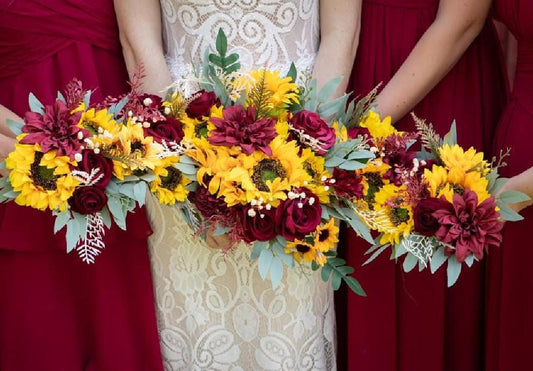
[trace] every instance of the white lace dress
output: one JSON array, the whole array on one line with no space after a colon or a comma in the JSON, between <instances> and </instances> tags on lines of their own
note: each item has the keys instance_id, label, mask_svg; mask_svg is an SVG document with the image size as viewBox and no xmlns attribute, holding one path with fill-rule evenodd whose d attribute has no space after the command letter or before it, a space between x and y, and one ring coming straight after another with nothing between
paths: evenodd
<instances>
[{"instance_id":1,"label":"white lace dress","mask_svg":"<svg viewBox=\"0 0 533 371\"><path fill-rule=\"evenodd\" d=\"M329 284L322 281L318 272L309 272L308 276L285 269L282 284L274 291L269 281L262 281L256 265L250 263L250 246L241 245L227 257L191 235L191 231L177 212L170 208L157 205L152 199L147 204L154 232L150 239L151 253L161 345L166 370L335 370L335 328L332 290ZM206 48L214 45L218 29L222 26L228 38L229 49L239 53L244 68L266 67L286 70L292 60L301 69L312 68L318 44L318 0L198 0L194 1L162 0L163 30L169 66L174 77L182 76L190 63L199 63Z\"/></svg>"}]
</instances>

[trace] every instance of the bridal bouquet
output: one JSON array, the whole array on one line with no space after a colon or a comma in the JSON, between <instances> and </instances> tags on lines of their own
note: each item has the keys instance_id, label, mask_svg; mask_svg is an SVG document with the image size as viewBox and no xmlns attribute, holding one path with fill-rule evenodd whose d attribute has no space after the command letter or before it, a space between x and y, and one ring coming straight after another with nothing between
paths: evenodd
<instances>
[{"instance_id":1,"label":"bridal bouquet","mask_svg":"<svg viewBox=\"0 0 533 371\"><path fill-rule=\"evenodd\" d=\"M0 178L0 201L4 202L14 200L17 204L43 210L51 210L55 216L54 232L66 228L67 253L76 248L83 262L92 263L105 245L103 237L113 221L121 229L126 229L126 215L138 205L144 205L146 193L146 183L154 178L154 174L162 165L158 155L163 149L152 137L144 135L143 127L137 124L130 115L125 114L125 110L139 106L139 96L134 94L116 99L97 105L91 104L91 92L83 90L81 82L75 80L68 84L64 94L60 93L53 105L43 106L32 93L29 97L31 112L26 112L24 124L11 121L7 124L17 136L15 150L5 159L5 167L10 170L9 177Z\"/></svg>"},{"instance_id":2,"label":"bridal bouquet","mask_svg":"<svg viewBox=\"0 0 533 371\"><path fill-rule=\"evenodd\" d=\"M518 192L508 191L495 196L506 181L498 176L497 170L502 164L503 155L498 162L488 163L481 153L472 148L465 150L456 143L455 124L442 140L434 131L431 125L415 117L418 133L397 132L388 122L380 122L378 117L368 128L371 140L379 157L370 161L370 165L360 171L368 186L362 199L358 204L361 216L372 229L380 233L374 245L368 252L373 254L367 262L371 261L390 246L392 246L392 258L396 259L406 254L403 267L407 273L418 264L420 271L429 265L432 273L447 262L448 287L453 285L459 276L463 263L470 267L477 260L482 259L485 253L501 244L503 221L521 220L520 216L508 208L505 204L522 201L528 197ZM422 151L416 152L410 147L417 139L421 139Z\"/></svg>"},{"instance_id":3,"label":"bridal bouquet","mask_svg":"<svg viewBox=\"0 0 533 371\"><path fill-rule=\"evenodd\" d=\"M322 268L322 278L327 281L332 275L333 286L338 289L343 279L355 292L364 293L356 280L348 275L354 270L335 254L339 221L345 221L363 237L372 242L371 235L354 210L354 201L362 195L364 185L356 174L374 155L364 136L349 137L347 128L363 117L364 103L347 105L347 96L329 101L340 80L336 79L317 91L316 80L297 85L296 71L293 66L287 76L267 69L241 71L237 54L226 55L226 38L221 31L217 39L217 54L210 54L200 73L179 84L170 91L162 105L167 117L180 123L179 135L165 138L161 142L165 150L161 157L168 161L168 167L159 173L151 184L151 190L162 203L181 207L192 227L200 234L210 229L228 235L234 243L243 242L252 244L251 259L258 259L259 272L263 279L269 277L275 288L281 282L284 265L292 269L301 264L311 265L313 269ZM196 88L187 94L191 80Z\"/></svg>"}]
</instances>

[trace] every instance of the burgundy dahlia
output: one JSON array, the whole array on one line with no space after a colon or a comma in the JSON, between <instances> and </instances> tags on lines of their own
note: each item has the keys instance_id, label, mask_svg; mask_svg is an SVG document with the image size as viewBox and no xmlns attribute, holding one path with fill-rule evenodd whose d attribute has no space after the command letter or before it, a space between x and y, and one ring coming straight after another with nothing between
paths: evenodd
<instances>
[{"instance_id":1,"label":"burgundy dahlia","mask_svg":"<svg viewBox=\"0 0 533 371\"><path fill-rule=\"evenodd\" d=\"M280 234L289 240L300 239L304 237L309 233L315 230L321 221L322 209L317 196L305 188L300 188L293 191L296 194L305 194L304 198L298 197L283 201L276 211L276 223L280 229Z\"/></svg>"},{"instance_id":2,"label":"burgundy dahlia","mask_svg":"<svg viewBox=\"0 0 533 371\"><path fill-rule=\"evenodd\" d=\"M348 130L348 137L352 139L354 139L358 137L359 136L370 138L371 138L371 136L369 130L366 128L355 126L357 127L353 127Z\"/></svg>"},{"instance_id":3,"label":"burgundy dahlia","mask_svg":"<svg viewBox=\"0 0 533 371\"><path fill-rule=\"evenodd\" d=\"M455 246L455 253L458 261L463 262L471 252L478 260L483 257L484 250L488 250L492 246L496 247L500 245L502 240L501 231L503 227L503 223L499 219L499 214L495 209L496 205L492 196L478 205L478 198L476 193L467 189L463 195L454 194L453 199L453 204L447 203L445 208L436 211L432 214L437 220L440 226L436 233L436 237L443 242Z\"/></svg>"},{"instance_id":4,"label":"burgundy dahlia","mask_svg":"<svg viewBox=\"0 0 533 371\"><path fill-rule=\"evenodd\" d=\"M215 105L220 105L220 101L212 91L208 92L204 90L201 90L195 94L198 96L190 102L187 106L186 110L186 114L190 117L196 119L200 119L204 116L209 116L211 108Z\"/></svg>"},{"instance_id":5,"label":"burgundy dahlia","mask_svg":"<svg viewBox=\"0 0 533 371\"><path fill-rule=\"evenodd\" d=\"M196 207L204 218L209 218L216 215L223 215L227 213L227 205L223 199L217 198L213 195L209 193L208 189L204 187L198 187L196 191L189 193L189 200L194 203Z\"/></svg>"},{"instance_id":6,"label":"burgundy dahlia","mask_svg":"<svg viewBox=\"0 0 533 371\"><path fill-rule=\"evenodd\" d=\"M240 146L244 153L248 155L252 154L256 150L260 150L269 155L273 155L269 145L276 136L275 128L276 120L269 118L261 119L255 122L255 108L251 107L244 111L243 106L233 106L224 109L223 114L223 118L211 118L212 123L217 127L211 132L212 135L208 138L209 142L215 145L232 146Z\"/></svg>"},{"instance_id":7,"label":"burgundy dahlia","mask_svg":"<svg viewBox=\"0 0 533 371\"><path fill-rule=\"evenodd\" d=\"M311 111L303 110L291 117L289 121L293 128L298 131L302 131L306 135L310 136L318 141L318 146L312 146L313 151L321 155L325 154L336 142L336 135L334 129L329 126L317 113ZM299 141L304 145L308 145L305 139L300 136Z\"/></svg>"},{"instance_id":8,"label":"burgundy dahlia","mask_svg":"<svg viewBox=\"0 0 533 371\"><path fill-rule=\"evenodd\" d=\"M79 136L85 137L89 135L88 131L78 126L82 112L71 113L71 110L60 100L56 100L55 105L44 106L44 114L33 112L27 112L25 116L25 124L22 129L23 132L28 134L20 142L24 144L33 144L37 143L41 146L42 152L48 152L52 150L57 150L57 156L69 156L72 160L75 154L81 152L80 148L84 142Z\"/></svg>"},{"instance_id":9,"label":"burgundy dahlia","mask_svg":"<svg viewBox=\"0 0 533 371\"><path fill-rule=\"evenodd\" d=\"M336 193L339 197L345 197L351 199L359 199L363 197L364 188L361 182L362 178L352 171L349 171L337 168L334 168L333 175L333 179L335 179L335 182L330 184L334 189Z\"/></svg>"}]
</instances>

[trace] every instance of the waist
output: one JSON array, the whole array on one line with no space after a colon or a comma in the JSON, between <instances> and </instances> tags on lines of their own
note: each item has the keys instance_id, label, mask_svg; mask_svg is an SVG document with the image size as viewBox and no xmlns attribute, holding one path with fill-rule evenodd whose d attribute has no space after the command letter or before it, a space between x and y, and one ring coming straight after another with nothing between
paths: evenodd
<instances>
[{"instance_id":1,"label":"waist","mask_svg":"<svg viewBox=\"0 0 533 371\"><path fill-rule=\"evenodd\" d=\"M436 9L438 6L438 0L364 0L364 4L373 4L401 8L410 8L431 9Z\"/></svg>"}]
</instances>

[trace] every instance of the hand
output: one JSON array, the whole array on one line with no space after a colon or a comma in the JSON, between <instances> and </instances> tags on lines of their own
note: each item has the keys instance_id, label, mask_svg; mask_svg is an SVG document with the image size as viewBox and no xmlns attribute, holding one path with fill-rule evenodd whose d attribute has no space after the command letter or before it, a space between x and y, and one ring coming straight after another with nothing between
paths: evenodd
<instances>
[{"instance_id":1,"label":"hand","mask_svg":"<svg viewBox=\"0 0 533 371\"><path fill-rule=\"evenodd\" d=\"M15 139L0 134L0 161L2 161L7 157L10 152L14 150L14 145L16 141ZM1 169L0 171L0 175L3 176L8 176L9 172L9 171L5 169Z\"/></svg>"},{"instance_id":2,"label":"hand","mask_svg":"<svg viewBox=\"0 0 533 371\"><path fill-rule=\"evenodd\" d=\"M529 200L517 203L508 204L509 208L518 213L525 208L533 204L533 200L531 199L532 193L533 168L530 168L522 173L510 178L504 185L500 190L496 196L497 198L502 192L509 191L518 191L524 193L530 197Z\"/></svg>"},{"instance_id":3,"label":"hand","mask_svg":"<svg viewBox=\"0 0 533 371\"><path fill-rule=\"evenodd\" d=\"M215 230L217 226L211 226L209 230L207 231L206 236L206 242L208 246L214 249L228 250L232 246L234 242L227 234L218 235L214 235Z\"/></svg>"}]
</instances>

